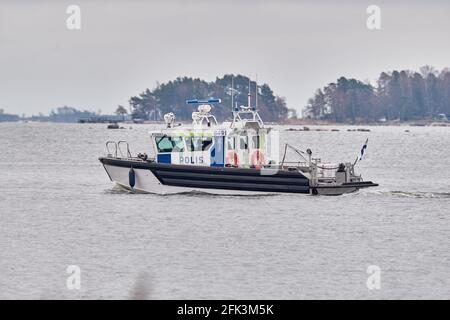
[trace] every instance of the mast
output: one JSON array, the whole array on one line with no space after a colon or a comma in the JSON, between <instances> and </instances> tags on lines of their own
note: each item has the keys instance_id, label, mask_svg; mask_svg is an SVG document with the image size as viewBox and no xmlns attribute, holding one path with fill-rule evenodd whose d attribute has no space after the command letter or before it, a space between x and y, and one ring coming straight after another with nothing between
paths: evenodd
<instances>
[{"instance_id":1,"label":"mast","mask_svg":"<svg viewBox=\"0 0 450 320\"><path fill-rule=\"evenodd\" d=\"M255 101L255 110L257 110L258 106L258 84L257 80L258 82L257 73L256 76L255 82L256 86Z\"/></svg>"},{"instance_id":2,"label":"mast","mask_svg":"<svg viewBox=\"0 0 450 320\"><path fill-rule=\"evenodd\" d=\"M232 75L231 78L231 111L234 112L234 75Z\"/></svg>"},{"instance_id":3,"label":"mast","mask_svg":"<svg viewBox=\"0 0 450 320\"><path fill-rule=\"evenodd\" d=\"M249 77L249 81L248 96L248 107L251 108L251 81Z\"/></svg>"}]
</instances>

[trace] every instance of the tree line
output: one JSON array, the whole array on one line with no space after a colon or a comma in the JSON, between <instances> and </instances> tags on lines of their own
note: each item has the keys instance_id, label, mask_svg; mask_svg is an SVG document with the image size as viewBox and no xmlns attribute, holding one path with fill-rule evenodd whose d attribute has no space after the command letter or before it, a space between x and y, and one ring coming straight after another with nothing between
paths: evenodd
<instances>
[{"instance_id":1,"label":"tree line","mask_svg":"<svg viewBox=\"0 0 450 320\"><path fill-rule=\"evenodd\" d=\"M233 78L234 88L240 93L235 96L234 100L238 106L247 105L247 96L250 88L252 99L252 105L255 105L256 95L256 83L245 76L241 75L233 75L229 74L210 82L197 78L183 77L179 77L172 81L161 84L157 83L156 87L151 90L147 88L140 94L129 99L132 117L136 119L152 120L161 121L165 113L173 112L178 120L191 120L191 113L196 110L196 105L187 105L185 100L192 99L219 98L223 101L214 106L213 112L217 119L221 121L231 118L231 95L227 94ZM294 111L288 109L284 98L274 94L272 90L267 84L258 85L258 109L263 120L268 121L280 121L286 119L289 113ZM123 107L119 106L120 112L123 112Z\"/></svg>"},{"instance_id":2,"label":"tree line","mask_svg":"<svg viewBox=\"0 0 450 320\"><path fill-rule=\"evenodd\" d=\"M366 122L398 120L403 121L422 119L433 119L442 114L450 115L450 69L439 71L432 67L427 66L420 68L420 73L407 70L381 73L375 84L354 79L340 78L335 82L329 84L323 88L316 91L313 97L309 99L303 114L305 118L355 123L360 122Z\"/></svg>"}]
</instances>

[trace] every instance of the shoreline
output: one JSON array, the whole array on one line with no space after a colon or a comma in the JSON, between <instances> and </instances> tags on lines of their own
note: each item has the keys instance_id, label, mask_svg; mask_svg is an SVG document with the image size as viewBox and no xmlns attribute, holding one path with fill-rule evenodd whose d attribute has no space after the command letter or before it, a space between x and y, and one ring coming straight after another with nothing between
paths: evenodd
<instances>
[{"instance_id":1,"label":"shoreline","mask_svg":"<svg viewBox=\"0 0 450 320\"><path fill-rule=\"evenodd\" d=\"M268 125L298 126L304 126L305 131L308 131L307 126L347 126L362 127L367 126L372 127L381 126L428 127L450 127L450 121L437 121L427 120L407 121L403 122L397 121L364 123L354 123L325 121L304 119L290 119L278 123L269 121L265 122ZM78 124L82 125L95 124L101 124L106 125L111 123L98 122L90 123L68 122L45 121L22 120L18 121L0 121L0 124L7 123L25 124L30 123L44 123L67 124ZM150 121L135 122L131 121L118 121L117 123L128 125L152 124L159 125L165 124L163 121ZM177 121L181 124L190 124L190 121Z\"/></svg>"},{"instance_id":2,"label":"shoreline","mask_svg":"<svg viewBox=\"0 0 450 320\"><path fill-rule=\"evenodd\" d=\"M290 120L279 123L283 125L304 126L360 126L400 126L423 127L450 127L450 121L417 120L415 121L406 121L402 122L398 121L376 122L368 122L370 123L360 122L354 123L344 122L340 123L340 122L325 121L304 119L298 119L294 120Z\"/></svg>"}]
</instances>

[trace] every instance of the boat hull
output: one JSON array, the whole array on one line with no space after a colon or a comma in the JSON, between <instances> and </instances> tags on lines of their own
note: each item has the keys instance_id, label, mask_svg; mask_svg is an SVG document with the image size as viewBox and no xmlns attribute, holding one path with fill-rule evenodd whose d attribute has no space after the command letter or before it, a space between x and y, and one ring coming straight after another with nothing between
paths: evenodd
<instances>
[{"instance_id":1,"label":"boat hull","mask_svg":"<svg viewBox=\"0 0 450 320\"><path fill-rule=\"evenodd\" d=\"M362 188L372 187L379 185L371 182L360 182L346 183L339 185L330 184L314 186L310 186L310 180L299 171L278 171L262 170L254 168L235 168L168 164L129 159L102 157L100 161L103 165L111 181L124 188L136 192L168 194L197 191L218 194L226 194L249 195L273 193L294 193L318 195L340 195L354 192ZM130 170L133 174L130 179Z\"/></svg>"},{"instance_id":2,"label":"boat hull","mask_svg":"<svg viewBox=\"0 0 450 320\"><path fill-rule=\"evenodd\" d=\"M310 193L309 179L300 172L288 172L284 171L274 172L263 171L253 168L233 168L164 164L127 159L107 158L99 158L109 176L110 180L125 188L141 192L165 194L195 191L208 192L218 194L249 194L272 193L301 193L306 194ZM134 179L134 187L130 182L130 172L132 168Z\"/></svg>"}]
</instances>

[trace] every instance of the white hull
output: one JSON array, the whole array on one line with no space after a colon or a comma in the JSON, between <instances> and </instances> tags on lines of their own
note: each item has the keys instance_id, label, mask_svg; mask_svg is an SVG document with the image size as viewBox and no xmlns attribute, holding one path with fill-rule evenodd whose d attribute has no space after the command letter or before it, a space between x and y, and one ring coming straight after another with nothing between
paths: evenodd
<instances>
[{"instance_id":1,"label":"white hull","mask_svg":"<svg viewBox=\"0 0 450 320\"><path fill-rule=\"evenodd\" d=\"M150 193L166 195L167 194L173 194L191 192L199 192L223 195L259 195L276 194L273 192L246 191L240 190L213 189L201 188L191 188L172 186L162 185L158 180L149 170L141 169L133 169L135 173L135 185L132 189L129 184L129 168L107 165L105 163L104 167L112 182L125 189L141 193Z\"/></svg>"},{"instance_id":2,"label":"white hull","mask_svg":"<svg viewBox=\"0 0 450 320\"><path fill-rule=\"evenodd\" d=\"M336 187L320 188L321 187L317 188L317 195L330 195L328 196L336 195L340 195L348 193L352 193L358 191L358 188L354 187Z\"/></svg>"}]
</instances>

